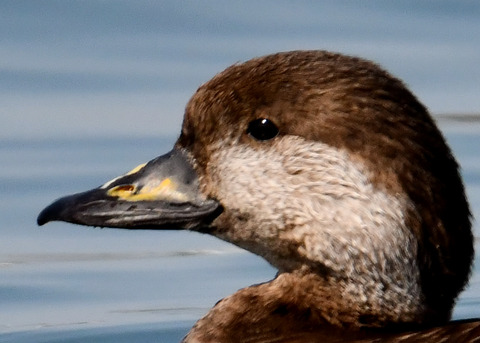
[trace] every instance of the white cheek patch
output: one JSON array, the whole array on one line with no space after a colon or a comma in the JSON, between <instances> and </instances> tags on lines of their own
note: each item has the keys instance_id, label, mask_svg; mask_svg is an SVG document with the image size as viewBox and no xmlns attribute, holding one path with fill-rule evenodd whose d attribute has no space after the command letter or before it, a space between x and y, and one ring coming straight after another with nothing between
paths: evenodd
<instances>
[{"instance_id":1,"label":"white cheek patch","mask_svg":"<svg viewBox=\"0 0 480 343\"><path fill-rule=\"evenodd\" d=\"M361 164L352 160L348 153L320 142L308 142L299 137L285 136L271 144L265 144L264 148L255 149L246 145L224 146L218 149L213 161L217 195L222 204L235 212L247 214L250 219L226 234L225 239L245 246L264 257L281 269L285 258L278 258L275 249L279 251L286 245L298 246L297 253L304 258L324 265L352 280L352 293L365 292L354 288L361 284L370 284L371 292L380 292L377 288L386 285L394 292L402 293L402 297L391 301L397 301L410 292L412 299L420 296L418 267L416 261L417 248L415 236L405 225L406 208L409 204L406 196L390 194L372 184L368 177L369 171Z\"/></svg>"}]
</instances>

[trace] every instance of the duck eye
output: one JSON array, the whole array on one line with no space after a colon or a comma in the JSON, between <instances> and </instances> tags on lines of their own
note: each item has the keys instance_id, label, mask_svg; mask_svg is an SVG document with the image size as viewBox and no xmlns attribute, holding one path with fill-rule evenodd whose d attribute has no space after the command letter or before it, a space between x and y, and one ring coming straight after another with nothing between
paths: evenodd
<instances>
[{"instance_id":1,"label":"duck eye","mask_svg":"<svg viewBox=\"0 0 480 343\"><path fill-rule=\"evenodd\" d=\"M271 139L275 137L279 132L278 127L270 120L265 118L261 118L251 121L248 126L247 134L258 140L263 141Z\"/></svg>"}]
</instances>

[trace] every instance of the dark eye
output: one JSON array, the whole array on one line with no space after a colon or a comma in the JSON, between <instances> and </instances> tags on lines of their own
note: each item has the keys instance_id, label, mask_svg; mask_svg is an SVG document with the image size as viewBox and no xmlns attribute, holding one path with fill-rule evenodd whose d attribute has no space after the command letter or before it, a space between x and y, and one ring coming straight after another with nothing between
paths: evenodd
<instances>
[{"instance_id":1,"label":"dark eye","mask_svg":"<svg viewBox=\"0 0 480 343\"><path fill-rule=\"evenodd\" d=\"M264 118L260 118L250 122L247 131L247 133L254 138L258 140L263 141L271 139L275 137L279 132L279 130L275 124L271 120Z\"/></svg>"}]
</instances>

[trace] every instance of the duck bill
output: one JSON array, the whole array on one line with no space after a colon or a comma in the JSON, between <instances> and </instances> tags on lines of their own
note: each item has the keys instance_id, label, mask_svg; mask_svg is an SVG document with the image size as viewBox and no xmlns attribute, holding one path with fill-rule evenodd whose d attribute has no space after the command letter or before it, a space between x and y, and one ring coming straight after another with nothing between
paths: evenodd
<instances>
[{"instance_id":1,"label":"duck bill","mask_svg":"<svg viewBox=\"0 0 480 343\"><path fill-rule=\"evenodd\" d=\"M43 210L36 219L39 226L51 221L61 221L90 226L132 229L182 229L199 230L205 227L223 210L217 201L205 198L199 191L199 182L196 173L184 152L178 149L172 151L145 164L138 166L128 173L112 180L97 188L88 191L67 196L57 200Z\"/></svg>"}]
</instances>

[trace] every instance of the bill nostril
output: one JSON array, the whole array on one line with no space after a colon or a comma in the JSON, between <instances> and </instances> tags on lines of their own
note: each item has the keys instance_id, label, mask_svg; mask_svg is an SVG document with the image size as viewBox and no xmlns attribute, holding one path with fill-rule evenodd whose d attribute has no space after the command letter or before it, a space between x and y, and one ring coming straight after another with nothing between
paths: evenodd
<instances>
[{"instance_id":1,"label":"bill nostril","mask_svg":"<svg viewBox=\"0 0 480 343\"><path fill-rule=\"evenodd\" d=\"M123 198L123 197L131 195L135 193L136 189L135 185L122 185L116 186L111 189L107 192L109 196L111 196Z\"/></svg>"}]
</instances>

